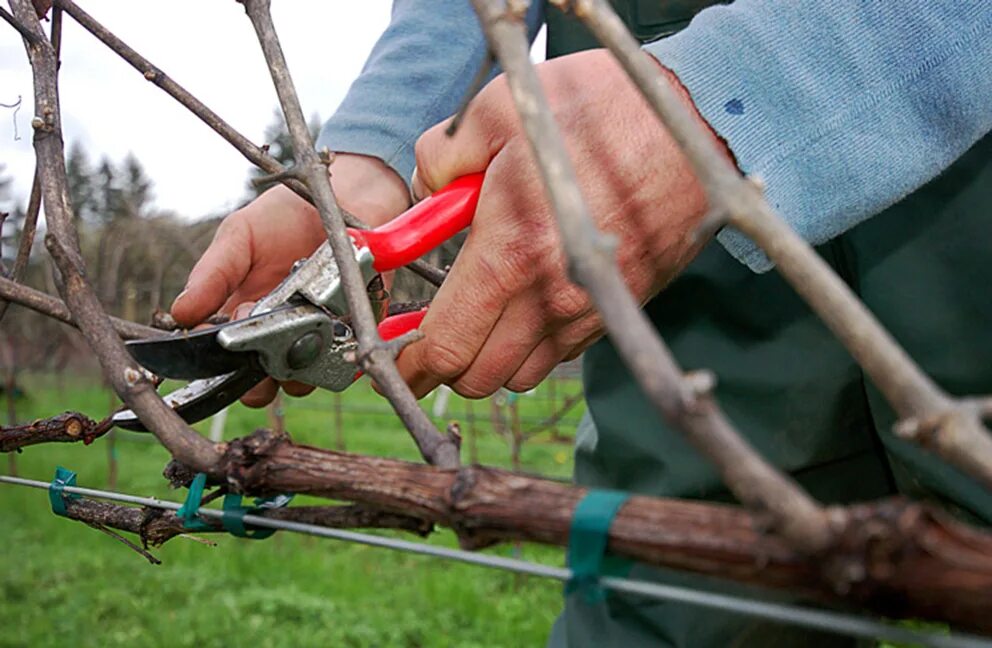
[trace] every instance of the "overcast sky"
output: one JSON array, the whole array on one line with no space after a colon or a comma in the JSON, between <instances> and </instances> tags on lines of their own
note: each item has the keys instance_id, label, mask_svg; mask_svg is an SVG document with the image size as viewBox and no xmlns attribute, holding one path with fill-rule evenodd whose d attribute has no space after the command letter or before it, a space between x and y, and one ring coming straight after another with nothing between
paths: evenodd
<instances>
[{"instance_id":1,"label":"overcast sky","mask_svg":"<svg viewBox=\"0 0 992 648\"><path fill-rule=\"evenodd\" d=\"M230 209L244 197L249 164L227 143L66 16L65 20L60 81L65 142L81 141L95 161L105 154L117 163L132 150L145 167L154 184L155 205L193 218ZM277 100L252 28L240 5L231 0L146 0L126 2L119 0L79 0L83 8L257 144L261 143L265 127L271 122ZM389 18L391 0L336 2L309 0L275 0L271 8L306 116L316 112L326 119L339 104ZM20 38L6 24L0 24L0 103L13 103L20 94L23 103L15 119L11 110L0 108L0 161L14 180L13 195L23 199L29 191L34 159L31 143L32 93L31 74ZM15 140L14 121L20 138Z\"/></svg>"}]
</instances>

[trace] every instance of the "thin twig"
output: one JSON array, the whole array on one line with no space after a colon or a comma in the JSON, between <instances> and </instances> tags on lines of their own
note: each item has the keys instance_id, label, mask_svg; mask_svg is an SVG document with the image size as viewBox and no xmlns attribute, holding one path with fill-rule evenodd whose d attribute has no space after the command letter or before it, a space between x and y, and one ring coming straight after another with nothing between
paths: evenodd
<instances>
[{"instance_id":1,"label":"thin twig","mask_svg":"<svg viewBox=\"0 0 992 648\"><path fill-rule=\"evenodd\" d=\"M512 96L542 177L555 215L573 280L588 291L622 359L651 403L663 417L685 433L690 442L717 467L725 484L743 504L766 516L771 527L799 549L813 554L830 545L833 534L824 511L795 482L772 467L736 432L709 392L698 392L684 376L667 347L631 295L615 263L612 241L598 232L581 195L577 179L560 134L529 56L529 46L523 21L500 0L472 0L489 43L506 75Z\"/></svg>"},{"instance_id":2,"label":"thin twig","mask_svg":"<svg viewBox=\"0 0 992 648\"><path fill-rule=\"evenodd\" d=\"M38 169L36 167L27 209L20 237L18 249L10 276L10 280L14 282L20 281L28 265L34 242L41 203L41 187ZM0 300L0 322L4 317L10 304L8 300Z\"/></svg>"},{"instance_id":3,"label":"thin twig","mask_svg":"<svg viewBox=\"0 0 992 648\"><path fill-rule=\"evenodd\" d=\"M108 535L117 540L143 557L150 563L154 565L161 565L162 561L143 548L133 543L129 540L100 524L86 522L87 525Z\"/></svg>"},{"instance_id":4,"label":"thin twig","mask_svg":"<svg viewBox=\"0 0 992 648\"><path fill-rule=\"evenodd\" d=\"M901 430L922 430L927 427L913 422L940 421L925 434L905 434L904 438L922 444L982 482L987 487L992 487L992 438L973 408L951 398L930 379L829 266L766 202L760 182L743 178L663 78L657 65L642 50L606 0L575 0L573 10L605 46L610 49L685 152L708 195L713 212L726 215L730 224L752 239L776 265L782 275L834 333L905 422Z\"/></svg>"},{"instance_id":5,"label":"thin twig","mask_svg":"<svg viewBox=\"0 0 992 648\"><path fill-rule=\"evenodd\" d=\"M78 327L69 309L64 302L55 297L5 278L0 277L0 298L8 302L13 302L74 327ZM111 316L110 321L115 331L125 339L138 339L149 338L165 335L164 331Z\"/></svg>"},{"instance_id":6,"label":"thin twig","mask_svg":"<svg viewBox=\"0 0 992 648\"><path fill-rule=\"evenodd\" d=\"M13 109L13 113L11 114L13 130L13 138L15 142L20 140L18 129L17 117L22 105L22 98L19 94L15 103L11 104L0 103L0 107L11 109Z\"/></svg>"},{"instance_id":7,"label":"thin twig","mask_svg":"<svg viewBox=\"0 0 992 648\"><path fill-rule=\"evenodd\" d=\"M25 40L32 44L36 44L41 37L39 35L32 31L19 21L11 14L0 5L0 17L18 31Z\"/></svg>"},{"instance_id":8,"label":"thin twig","mask_svg":"<svg viewBox=\"0 0 992 648\"><path fill-rule=\"evenodd\" d=\"M523 438L527 440L554 426L563 419L574 406L584 401L584 394L580 392L567 398L556 412L530 429L523 433Z\"/></svg>"},{"instance_id":9,"label":"thin twig","mask_svg":"<svg viewBox=\"0 0 992 648\"><path fill-rule=\"evenodd\" d=\"M456 112L445 131L445 135L449 137L454 136L462 121L469 105L471 101L482 88L492 72L495 65L495 59L491 51L488 50L483 61L472 80L463 97Z\"/></svg>"},{"instance_id":10,"label":"thin twig","mask_svg":"<svg viewBox=\"0 0 992 648\"><path fill-rule=\"evenodd\" d=\"M346 231L342 214L334 195L326 168L313 146L303 113L271 19L268 0L241 0L256 32L277 91L296 154L296 166L310 191L320 215L338 266L359 346L358 359L365 361L359 366L375 380L413 437L425 461L440 467L453 468L459 465L458 448L452 439L441 434L419 406L411 391L398 372L390 349L379 336L373 311L366 292L366 285L353 252L353 243Z\"/></svg>"}]
</instances>

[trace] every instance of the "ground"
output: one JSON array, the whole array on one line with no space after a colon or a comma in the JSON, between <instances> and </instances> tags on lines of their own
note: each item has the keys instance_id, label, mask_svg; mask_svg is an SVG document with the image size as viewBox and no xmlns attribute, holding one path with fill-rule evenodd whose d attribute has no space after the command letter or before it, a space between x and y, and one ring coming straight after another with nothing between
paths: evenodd
<instances>
[{"instance_id":1,"label":"ground","mask_svg":"<svg viewBox=\"0 0 992 648\"><path fill-rule=\"evenodd\" d=\"M106 535L51 513L46 492L0 484L0 542L5 548L0 573L0 647L237 646L257 642L266 646L542 646L561 605L560 583L384 550L283 532L261 542L211 534L215 548L178 537L154 552L165 564L154 566ZM369 411L384 406L364 383L344 394L344 417L347 450L416 460L412 442L392 418ZM77 471L80 485L101 488L107 486L107 442L104 438L85 448L82 444L34 446L16 457L20 476L49 481L57 464ZM108 396L96 377L69 379L61 397L51 377L28 376L23 383L27 394L18 403L21 421L73 409L98 417L108 410ZM181 500L183 493L169 490L159 475L168 455L146 436L126 434L116 442L120 473L118 491ZM323 393L298 401L286 402L286 427L299 441L333 447L332 395ZM549 441L547 433L523 446L522 469L565 478L571 473L571 446ZM231 438L268 424L267 414L237 406L229 417L225 436ZM487 430L477 436L480 463L509 465L508 444ZM524 545L521 556L555 565L564 564L562 550ZM549 402L523 397L521 414L540 418L550 410ZM454 546L453 534L441 531L429 541ZM559 387L559 399L579 388L576 381ZM571 433L579 412L574 411L560 428ZM476 414L487 418L488 405L477 404ZM493 552L511 556L514 547L499 547ZM7 472L6 459L0 456L0 471Z\"/></svg>"}]
</instances>

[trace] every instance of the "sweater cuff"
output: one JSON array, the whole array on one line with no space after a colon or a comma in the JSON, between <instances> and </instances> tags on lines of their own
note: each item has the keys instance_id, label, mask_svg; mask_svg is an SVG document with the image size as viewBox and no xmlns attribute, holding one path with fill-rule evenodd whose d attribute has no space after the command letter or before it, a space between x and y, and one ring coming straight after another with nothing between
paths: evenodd
<instances>
[{"instance_id":1,"label":"sweater cuff","mask_svg":"<svg viewBox=\"0 0 992 648\"><path fill-rule=\"evenodd\" d=\"M783 3L778 0L739 0L732 5L707 8L682 32L643 47L680 78L704 120L726 141L743 172L763 178L768 202L806 241L817 245L837 236L909 194L951 164L992 126L992 77L982 67L992 53L992 12L978 8L981 3L938 3L910 0L905 3ZM772 268L771 262L750 240L732 228L724 228L717 238L729 253L758 273Z\"/></svg>"}]
</instances>

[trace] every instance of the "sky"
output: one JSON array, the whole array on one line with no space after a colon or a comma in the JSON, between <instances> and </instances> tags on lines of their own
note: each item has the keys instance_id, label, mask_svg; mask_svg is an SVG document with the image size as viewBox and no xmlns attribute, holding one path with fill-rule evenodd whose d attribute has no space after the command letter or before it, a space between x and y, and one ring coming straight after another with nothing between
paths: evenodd
<instances>
[{"instance_id":1,"label":"sky","mask_svg":"<svg viewBox=\"0 0 992 648\"><path fill-rule=\"evenodd\" d=\"M81 141L94 162L104 155L119 163L129 151L139 158L154 183L154 207L194 218L228 211L243 201L250 164L227 143L68 17L64 21L60 91L66 144ZM79 0L80 6L254 142L261 143L278 102L253 30L241 6L232 0ZM305 0L277 0L271 4L274 20L307 118L315 112L326 119L340 103L389 19L391 0L363 0L356 2ZM23 99L19 112L0 107L0 161L14 181L12 193L23 204L30 189L34 160L31 142L32 94L31 73L20 37L4 23L0 23L0 103L7 104Z\"/></svg>"}]
</instances>

